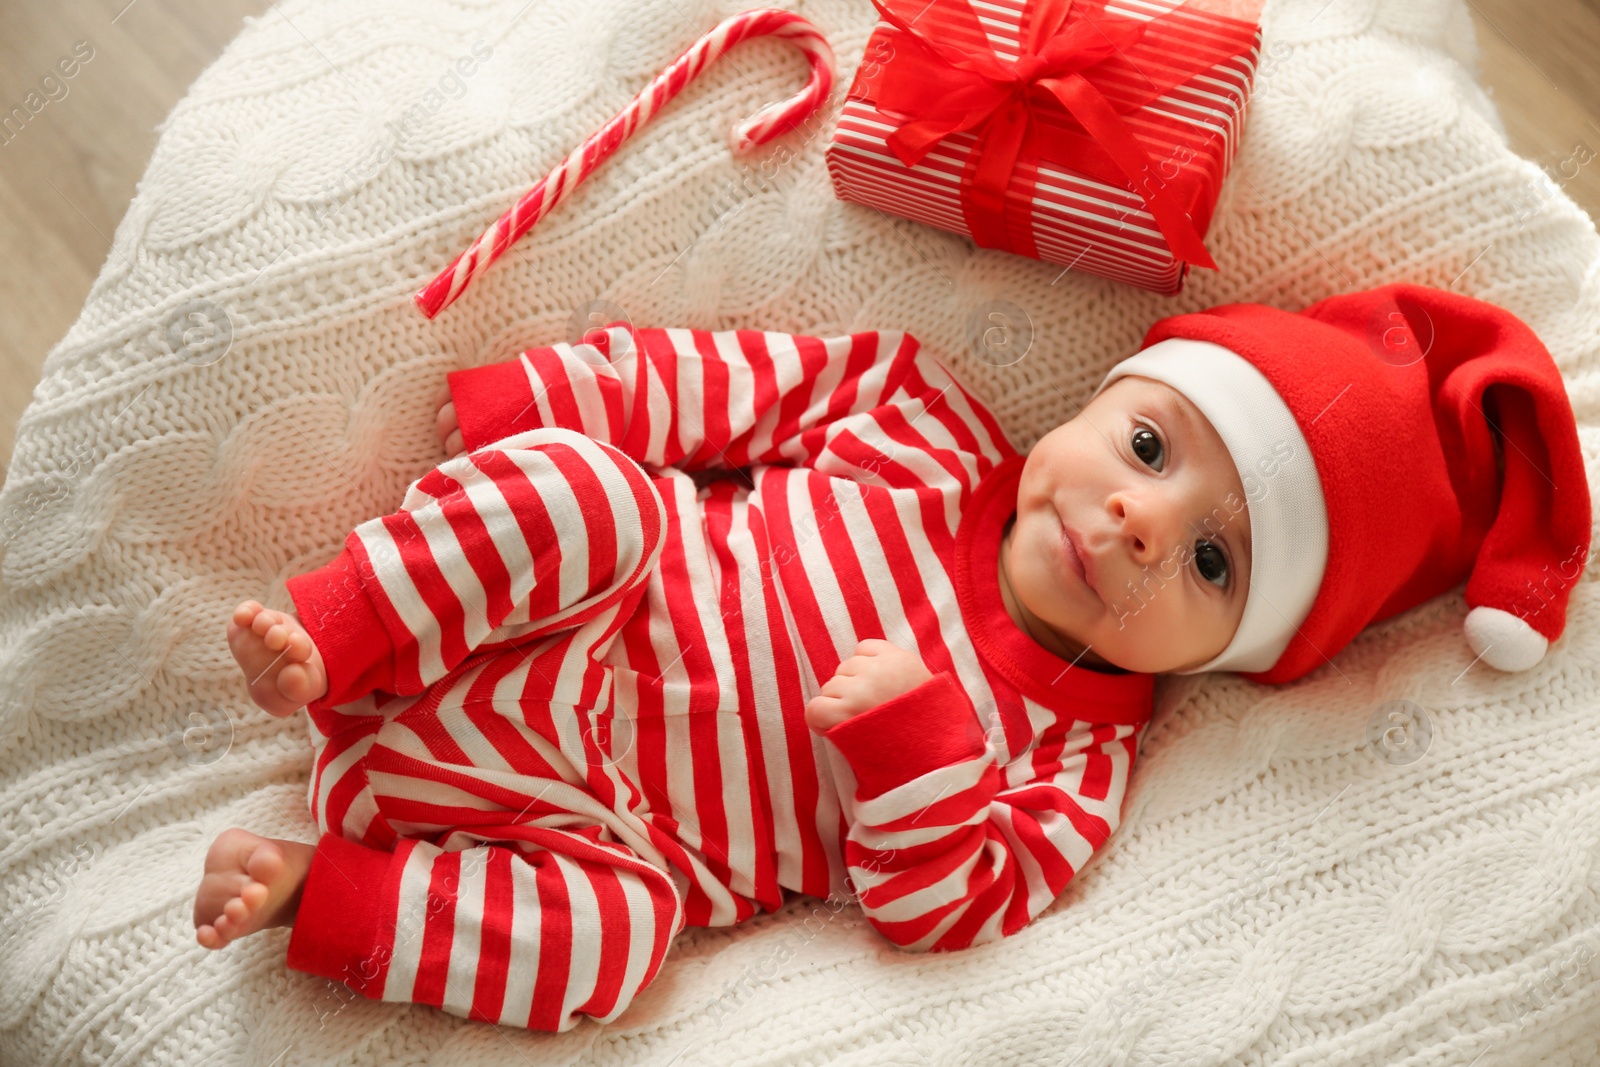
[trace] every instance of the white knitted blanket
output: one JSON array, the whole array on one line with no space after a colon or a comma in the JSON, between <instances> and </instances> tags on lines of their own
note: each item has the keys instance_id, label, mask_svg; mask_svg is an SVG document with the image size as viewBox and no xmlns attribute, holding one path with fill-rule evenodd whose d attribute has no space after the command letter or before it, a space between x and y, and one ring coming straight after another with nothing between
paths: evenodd
<instances>
[{"instance_id":1,"label":"white knitted blanket","mask_svg":"<svg viewBox=\"0 0 1600 1067\"><path fill-rule=\"evenodd\" d=\"M1600 612L1594 563L1572 596L1567 633L1535 672L1512 677L1471 662L1460 589L1374 628L1301 684L1269 690L1227 674L1164 679L1117 838L1047 913L1011 939L960 954L914 955L893 948L852 909L804 899L733 930L688 929L657 978L618 1022L555 1035L474 1024L423 1006L372 1002L284 965L287 930L272 930L214 954L196 945L190 911L206 845L227 826L315 840L305 801L310 754L303 717L277 720L252 706L223 642L226 611L245 596L286 607L285 578L332 558L348 528L393 506L436 457L430 400L446 372L566 338L576 311L598 299L640 324L803 331L907 328L989 399L1020 447L1068 416L1159 316L1245 298L1297 309L1325 295L1403 279L1456 288L1507 306L1539 331L1567 376L1595 485L1600 483L1600 243L1590 222L1538 167L1515 156L1473 73L1476 45L1462 0L1286 0L1268 5L1262 66L1241 149L1207 241L1224 272L1200 271L1171 299L996 251L832 197L822 150L876 15L865 0L804 0L794 6L826 30L839 56L839 85L824 117L741 160L726 145L730 125L803 84L804 60L774 39L744 44L714 66L433 323L408 298L542 174L735 5L715 0L288 0L247 27L174 110L79 319L46 361L0 500L0 1060L7 1064L800 1064L1581 1065L1600 1063ZM1021 308L1034 334L1026 357L982 360L968 337L996 300Z\"/></svg>"}]
</instances>

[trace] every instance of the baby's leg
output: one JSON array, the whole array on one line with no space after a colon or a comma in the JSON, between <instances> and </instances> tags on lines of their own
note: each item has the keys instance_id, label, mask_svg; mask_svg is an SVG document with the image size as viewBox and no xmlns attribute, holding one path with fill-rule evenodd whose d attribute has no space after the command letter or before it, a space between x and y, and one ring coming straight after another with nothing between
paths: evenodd
<instances>
[{"instance_id":1,"label":"baby's leg","mask_svg":"<svg viewBox=\"0 0 1600 1067\"><path fill-rule=\"evenodd\" d=\"M653 825L613 806L625 783L616 762L626 754L610 724L619 713L608 704L580 706L539 697L559 683L531 672L526 684L500 685L523 666L514 652L452 678L399 715L384 720L372 745L358 760L317 765L328 796L370 789L381 815L404 836L383 846L351 838L348 825L328 819L298 903L286 959L291 968L341 981L371 1000L428 1004L464 1018L545 1030L570 1030L585 1015L602 1022L615 1019L656 975L686 919L685 876L670 866L684 850ZM575 632L562 637L574 662L589 659Z\"/></svg>"},{"instance_id":2,"label":"baby's leg","mask_svg":"<svg viewBox=\"0 0 1600 1067\"><path fill-rule=\"evenodd\" d=\"M321 700L335 706L376 691L408 696L421 693L478 650L534 640L601 616L632 592L641 593L664 540L666 511L646 472L619 450L574 431L551 427L526 431L447 461L411 485L399 511L364 522L347 537L344 551L327 565L286 583L310 649L303 661L294 658L301 645L285 615L282 647L291 648L284 661L304 664L304 673L281 666L264 697L286 703L327 681ZM292 693L281 691L288 672Z\"/></svg>"},{"instance_id":3,"label":"baby's leg","mask_svg":"<svg viewBox=\"0 0 1600 1067\"><path fill-rule=\"evenodd\" d=\"M287 963L293 969L340 981L370 1000L427 1004L462 1018L547 1031L569 1031L587 1016L599 1022L612 1022L657 975L685 918L675 878L596 826L583 826L570 815L561 829L533 824L479 825L433 842L404 838L391 854L328 834L319 841L288 946Z\"/></svg>"}]
</instances>

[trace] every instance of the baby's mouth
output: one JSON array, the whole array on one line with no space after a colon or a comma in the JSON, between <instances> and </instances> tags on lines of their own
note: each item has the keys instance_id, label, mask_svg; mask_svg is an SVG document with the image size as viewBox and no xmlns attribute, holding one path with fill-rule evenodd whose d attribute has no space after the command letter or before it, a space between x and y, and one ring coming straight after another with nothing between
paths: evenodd
<instances>
[{"instance_id":1,"label":"baby's mouth","mask_svg":"<svg viewBox=\"0 0 1600 1067\"><path fill-rule=\"evenodd\" d=\"M1075 536L1061 519L1058 511L1055 516L1057 521L1059 542L1059 562L1062 567L1095 595L1098 599L1102 599L1092 577L1089 561L1085 559L1080 551Z\"/></svg>"}]
</instances>

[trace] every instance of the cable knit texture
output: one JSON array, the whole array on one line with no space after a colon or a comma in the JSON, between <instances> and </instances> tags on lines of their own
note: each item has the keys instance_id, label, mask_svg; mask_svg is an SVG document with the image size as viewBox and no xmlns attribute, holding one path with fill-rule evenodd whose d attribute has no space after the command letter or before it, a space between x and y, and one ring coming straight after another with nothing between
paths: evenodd
<instances>
[{"instance_id":1,"label":"cable knit texture","mask_svg":"<svg viewBox=\"0 0 1600 1067\"><path fill-rule=\"evenodd\" d=\"M195 943L190 910L206 847L227 826L314 841L305 799L311 754L303 717L277 720L252 706L223 641L227 611L246 596L286 608L285 579L330 560L356 523L389 510L437 459L430 400L448 370L506 360L527 347L570 338L575 308L597 299L639 324L807 332L905 328L949 362L1024 448L1069 415L1157 317L1237 299L1298 309L1323 296L1401 279L1454 288L1505 305L1539 331L1567 378L1594 484L1600 485L1600 243L1590 222L1537 166L1515 156L1473 72L1477 51L1463 0L1285 0L1268 4L1261 72L1240 151L1207 239L1223 273L1197 271L1172 299L1002 253L833 198L822 149L876 16L865 0L802 0L840 55L839 86L825 115L744 158L729 153L727 129L804 82L805 60L780 40L745 43L708 71L432 323L409 296L684 48L737 6L715 0L286 1L246 27L174 110L78 320L46 361L0 500L0 879L0 1061L31 1064L921 1064L1592 1064L1600 1061L1600 614L1593 563L1571 597L1567 632L1525 676L1472 662L1460 588L1373 628L1299 684L1272 690L1226 674L1159 678L1157 710L1114 842L1040 918L1011 939L957 954L904 954L873 932L856 908L802 897L736 928L681 933L659 978L617 1022L558 1035L492 1028L420 1006L371 1002L283 964L289 931L274 929L212 954ZM974 347L999 300L1027 313L1033 341L1021 359Z\"/></svg>"}]
</instances>

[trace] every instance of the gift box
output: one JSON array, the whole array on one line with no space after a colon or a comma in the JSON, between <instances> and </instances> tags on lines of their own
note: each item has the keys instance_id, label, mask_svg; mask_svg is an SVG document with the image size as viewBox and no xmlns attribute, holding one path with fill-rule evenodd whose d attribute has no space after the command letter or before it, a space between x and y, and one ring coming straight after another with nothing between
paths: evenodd
<instances>
[{"instance_id":1,"label":"gift box","mask_svg":"<svg viewBox=\"0 0 1600 1067\"><path fill-rule=\"evenodd\" d=\"M825 154L836 196L970 237L981 247L1003 249L1168 294L1180 291L1191 265L1216 268L1202 241L1239 139L1260 45L1259 0L872 0L881 17L872 34Z\"/></svg>"}]
</instances>

